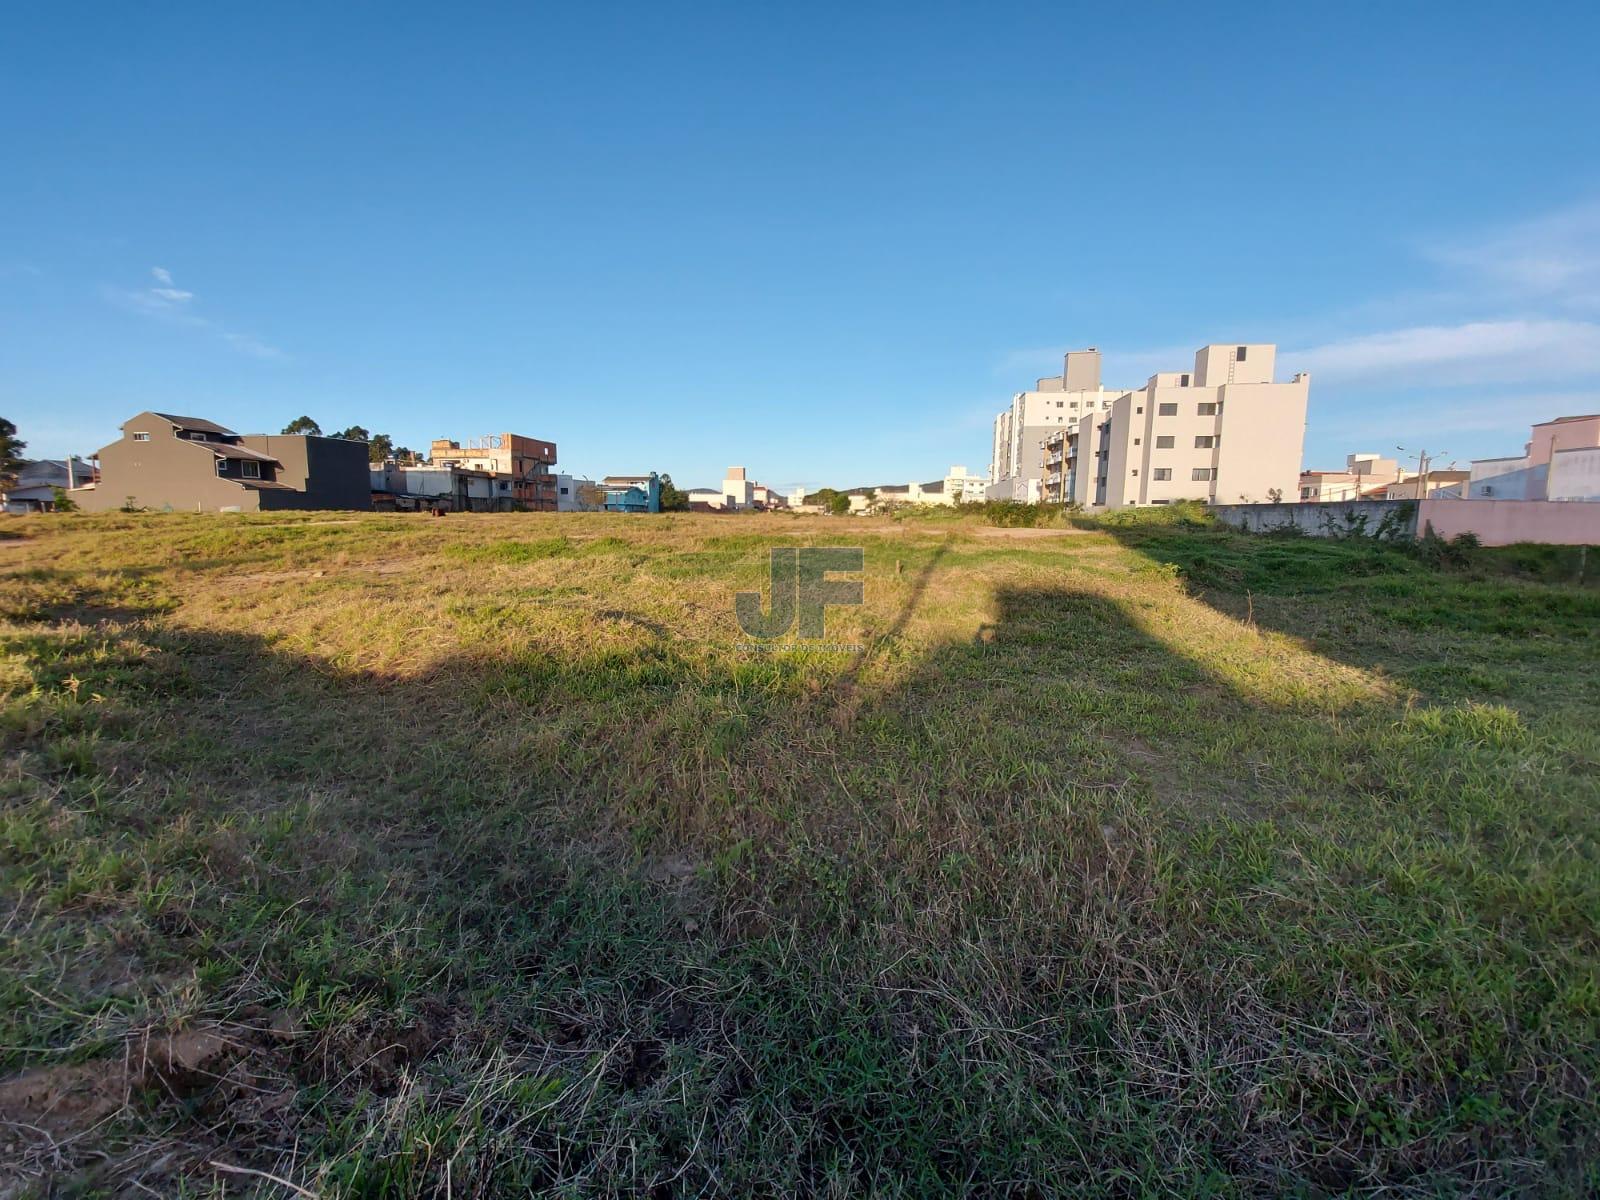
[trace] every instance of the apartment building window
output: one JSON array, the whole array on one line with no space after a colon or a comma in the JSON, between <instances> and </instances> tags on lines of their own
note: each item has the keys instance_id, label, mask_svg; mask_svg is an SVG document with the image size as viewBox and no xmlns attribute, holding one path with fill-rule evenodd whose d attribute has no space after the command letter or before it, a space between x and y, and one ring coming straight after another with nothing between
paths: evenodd
<instances>
[{"instance_id":1,"label":"apartment building window","mask_svg":"<svg viewBox=\"0 0 1600 1200\"><path fill-rule=\"evenodd\" d=\"M134 432L132 435L132 440L139 442L148 442L150 439L148 432Z\"/></svg>"},{"instance_id":2,"label":"apartment building window","mask_svg":"<svg viewBox=\"0 0 1600 1200\"><path fill-rule=\"evenodd\" d=\"M254 461L246 460L241 462L241 471L242 477L260 479L260 464Z\"/></svg>"},{"instance_id":3,"label":"apartment building window","mask_svg":"<svg viewBox=\"0 0 1600 1200\"><path fill-rule=\"evenodd\" d=\"M1237 347L1236 356L1236 360L1241 362L1246 361L1247 355L1247 347L1242 345Z\"/></svg>"},{"instance_id":4,"label":"apartment building window","mask_svg":"<svg viewBox=\"0 0 1600 1200\"><path fill-rule=\"evenodd\" d=\"M1142 414L1144 410L1142 406L1140 406L1135 409L1136 414Z\"/></svg>"},{"instance_id":5,"label":"apartment building window","mask_svg":"<svg viewBox=\"0 0 1600 1200\"><path fill-rule=\"evenodd\" d=\"M1194 444L1196 449L1210 449L1214 447L1215 443L1215 439L1214 435L1196 435Z\"/></svg>"},{"instance_id":6,"label":"apartment building window","mask_svg":"<svg viewBox=\"0 0 1600 1200\"><path fill-rule=\"evenodd\" d=\"M1175 403L1163 403L1158 406L1158 415L1163 416L1173 416L1177 415L1178 409L1178 405Z\"/></svg>"},{"instance_id":7,"label":"apartment building window","mask_svg":"<svg viewBox=\"0 0 1600 1200\"><path fill-rule=\"evenodd\" d=\"M1193 468L1191 476L1192 481L1208 481L1214 478L1215 473L1213 468L1205 467Z\"/></svg>"},{"instance_id":8,"label":"apartment building window","mask_svg":"<svg viewBox=\"0 0 1600 1200\"><path fill-rule=\"evenodd\" d=\"M1159 449L1169 449L1174 447L1174 436L1170 435L1157 436L1155 446Z\"/></svg>"},{"instance_id":9,"label":"apartment building window","mask_svg":"<svg viewBox=\"0 0 1600 1200\"><path fill-rule=\"evenodd\" d=\"M227 460L221 457L215 458L216 473L219 475L225 475L227 472Z\"/></svg>"},{"instance_id":10,"label":"apartment building window","mask_svg":"<svg viewBox=\"0 0 1600 1200\"><path fill-rule=\"evenodd\" d=\"M1214 402L1203 402L1198 404L1198 415L1203 416L1208 416L1215 415L1217 411L1217 404Z\"/></svg>"},{"instance_id":11,"label":"apartment building window","mask_svg":"<svg viewBox=\"0 0 1600 1200\"><path fill-rule=\"evenodd\" d=\"M1153 468L1152 479L1156 481L1170 481L1171 477L1171 468Z\"/></svg>"},{"instance_id":12,"label":"apartment building window","mask_svg":"<svg viewBox=\"0 0 1600 1200\"><path fill-rule=\"evenodd\" d=\"M188 439L202 442L208 440L208 436L205 432L193 431L189 431L183 435Z\"/></svg>"},{"instance_id":13,"label":"apartment building window","mask_svg":"<svg viewBox=\"0 0 1600 1200\"><path fill-rule=\"evenodd\" d=\"M1133 441L1133 445L1137 446L1141 445L1142 439L1136 437Z\"/></svg>"}]
</instances>

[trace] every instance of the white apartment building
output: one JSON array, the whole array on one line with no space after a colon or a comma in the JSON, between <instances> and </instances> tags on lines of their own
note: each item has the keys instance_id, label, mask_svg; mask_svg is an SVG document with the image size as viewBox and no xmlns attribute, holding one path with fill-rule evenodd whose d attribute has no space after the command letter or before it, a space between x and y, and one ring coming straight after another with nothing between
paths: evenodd
<instances>
[{"instance_id":1,"label":"white apartment building","mask_svg":"<svg viewBox=\"0 0 1600 1200\"><path fill-rule=\"evenodd\" d=\"M1119 392L1105 389L1101 383L1101 354L1096 348L1066 352L1061 376L1038 379L1034 390L1016 393L1009 408L998 413L994 422L990 480L985 492L987 499L1035 502L1041 499L1045 472L1043 443L1048 435L1078 421L1088 413L1105 411Z\"/></svg>"},{"instance_id":2,"label":"white apartment building","mask_svg":"<svg viewBox=\"0 0 1600 1200\"><path fill-rule=\"evenodd\" d=\"M1295 498L1298 493L1310 379L1304 372L1285 383L1274 382L1275 344L1212 344L1197 350L1192 371L1154 374L1141 389L1120 393L1107 408L1082 411L1061 437L1061 488L1065 499L1087 507L1108 508L1165 504L1189 499L1212 503L1258 503Z\"/></svg>"}]
</instances>

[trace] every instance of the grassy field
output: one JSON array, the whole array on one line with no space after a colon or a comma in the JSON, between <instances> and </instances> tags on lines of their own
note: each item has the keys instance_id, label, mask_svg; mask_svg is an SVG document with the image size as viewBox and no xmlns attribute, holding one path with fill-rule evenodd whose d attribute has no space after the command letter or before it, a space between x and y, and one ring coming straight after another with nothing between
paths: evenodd
<instances>
[{"instance_id":1,"label":"grassy field","mask_svg":"<svg viewBox=\"0 0 1600 1200\"><path fill-rule=\"evenodd\" d=\"M133 516L18 518L0 526L4 767L0 779L0 1195L1183 1195L1593 1195L1600 1190L1600 588L1531 578L1553 560L1500 555L1444 571L1391 548L1170 527L995 529L978 523L753 516ZM733 594L765 587L770 547L862 545L866 604L829 610L827 640L862 652L740 651Z\"/></svg>"}]
</instances>

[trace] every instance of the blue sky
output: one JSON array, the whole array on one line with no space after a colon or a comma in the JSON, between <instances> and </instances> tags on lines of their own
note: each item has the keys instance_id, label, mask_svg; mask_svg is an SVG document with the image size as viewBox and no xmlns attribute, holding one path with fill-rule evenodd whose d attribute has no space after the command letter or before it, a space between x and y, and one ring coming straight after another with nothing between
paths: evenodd
<instances>
[{"instance_id":1,"label":"blue sky","mask_svg":"<svg viewBox=\"0 0 1600 1200\"><path fill-rule=\"evenodd\" d=\"M563 469L591 475L663 469L683 485L712 484L735 462L776 487L937 478L950 463L987 468L991 416L1070 344L1102 347L1108 384L1134 385L1209 341L1277 341L1280 376L1313 371L1307 466L1335 466L1347 451L1422 445L1458 458L1519 451L1529 420L1600 408L1600 9L1593 5L1094 6L978 4L174 5L35 5L9 12L0 63L0 407L39 455L92 450L114 439L119 422L144 407L201 414L247 432L275 430L304 411L330 427L358 423L409 444L509 430L556 440Z\"/></svg>"}]
</instances>

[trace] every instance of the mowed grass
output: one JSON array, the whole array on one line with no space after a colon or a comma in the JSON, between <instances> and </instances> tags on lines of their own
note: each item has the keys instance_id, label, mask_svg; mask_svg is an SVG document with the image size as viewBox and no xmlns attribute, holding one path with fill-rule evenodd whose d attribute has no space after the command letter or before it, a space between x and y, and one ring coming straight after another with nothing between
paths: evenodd
<instances>
[{"instance_id":1,"label":"mowed grass","mask_svg":"<svg viewBox=\"0 0 1600 1200\"><path fill-rule=\"evenodd\" d=\"M513 1195L1591 1195L1600 1189L1600 855L1600 589L1487 570L1435 570L1392 548L1192 529L996 530L969 521L903 522L771 516L137 516L17 519L0 545L0 735L0 1185L12 1194ZM733 594L766 587L768 550L791 545L864 546L866 604L829 610L826 640L862 651L740 651Z\"/></svg>"}]
</instances>

